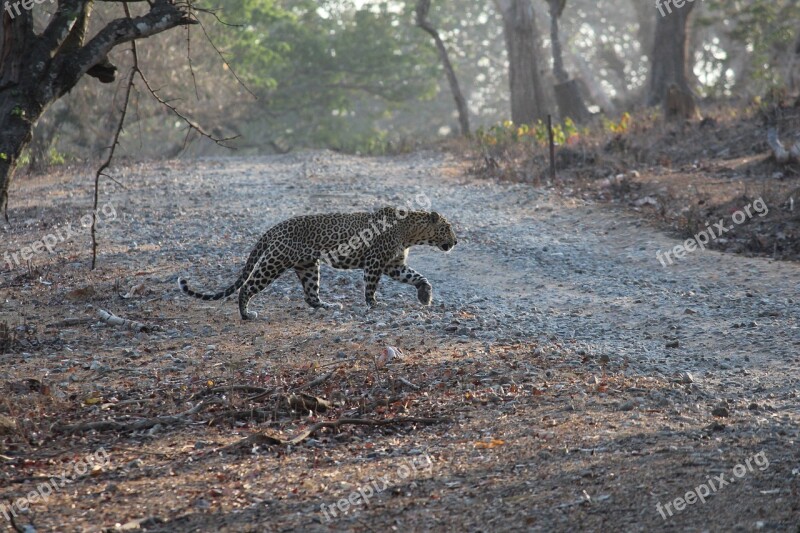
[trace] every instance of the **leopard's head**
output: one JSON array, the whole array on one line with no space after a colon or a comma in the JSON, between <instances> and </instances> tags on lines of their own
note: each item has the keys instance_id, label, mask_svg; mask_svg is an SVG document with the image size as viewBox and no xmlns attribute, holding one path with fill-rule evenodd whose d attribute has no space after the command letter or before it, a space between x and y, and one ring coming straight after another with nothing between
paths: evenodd
<instances>
[{"instance_id":1,"label":"leopard's head","mask_svg":"<svg viewBox=\"0 0 800 533\"><path fill-rule=\"evenodd\" d=\"M413 211L408 213L408 227L409 234L408 244L422 244L434 246L446 252L452 249L457 243L457 239L451 225L443 216L436 212L418 211Z\"/></svg>"},{"instance_id":2,"label":"leopard's head","mask_svg":"<svg viewBox=\"0 0 800 533\"><path fill-rule=\"evenodd\" d=\"M431 212L428 217L433 233L433 244L446 252L455 247L457 243L457 239L450 223L442 216L436 212Z\"/></svg>"}]
</instances>

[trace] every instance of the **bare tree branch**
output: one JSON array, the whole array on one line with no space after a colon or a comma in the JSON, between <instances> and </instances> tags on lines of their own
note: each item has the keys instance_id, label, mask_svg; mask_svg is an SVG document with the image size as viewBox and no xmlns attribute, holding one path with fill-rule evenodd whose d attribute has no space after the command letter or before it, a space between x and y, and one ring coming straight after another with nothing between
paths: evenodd
<instances>
[{"instance_id":1,"label":"bare tree branch","mask_svg":"<svg viewBox=\"0 0 800 533\"><path fill-rule=\"evenodd\" d=\"M57 55L54 59L54 69L63 72L64 76L57 79L64 81L57 86L49 88L56 97L63 95L93 66L105 58L114 47L124 43L154 35L178 26L198 23L188 12L165 0L156 0L147 14L133 18L121 18L110 22L84 46L78 50Z\"/></svg>"},{"instance_id":2,"label":"bare tree branch","mask_svg":"<svg viewBox=\"0 0 800 533\"><path fill-rule=\"evenodd\" d=\"M138 72L139 76L152 96L160 103L169 109L178 117L189 126L190 130L194 130L202 136L208 138L216 144L228 148L234 148L225 144L225 142L236 139L240 135L236 135L231 137L219 138L210 133L206 132L201 126L183 114L174 106L158 95L156 90L152 88L149 82L140 69Z\"/></svg>"},{"instance_id":3,"label":"bare tree branch","mask_svg":"<svg viewBox=\"0 0 800 533\"><path fill-rule=\"evenodd\" d=\"M47 64L42 59L49 59L56 51L67 37L73 22L78 14L84 10L89 0L59 0L58 6L56 11L53 15L50 22L45 29L36 45L34 57L42 62L42 68Z\"/></svg>"}]
</instances>

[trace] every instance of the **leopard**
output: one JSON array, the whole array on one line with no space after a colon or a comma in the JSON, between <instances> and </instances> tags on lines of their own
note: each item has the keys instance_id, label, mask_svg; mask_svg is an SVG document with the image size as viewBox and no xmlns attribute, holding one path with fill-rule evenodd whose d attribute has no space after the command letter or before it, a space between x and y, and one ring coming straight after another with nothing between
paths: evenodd
<instances>
[{"instance_id":1,"label":"leopard","mask_svg":"<svg viewBox=\"0 0 800 533\"><path fill-rule=\"evenodd\" d=\"M269 228L260 238L251 252L238 278L224 290L211 294L192 290L185 279L178 277L179 287L184 294L207 301L226 298L238 291L238 303L240 315L243 320L257 319L258 313L247 309L250 301L286 271L293 269L303 288L305 303L315 309L342 309L342 305L323 302L319 295L321 262L337 269L363 269L365 301L369 309L379 304L376 295L380 279L384 275L398 282L415 286L420 304L431 306L433 291L430 282L407 264L410 247L420 245L433 246L445 252L452 250L458 242L452 226L445 217L434 211L414 211L400 207L387 206L372 212L331 213L296 216L285 220Z\"/></svg>"}]
</instances>

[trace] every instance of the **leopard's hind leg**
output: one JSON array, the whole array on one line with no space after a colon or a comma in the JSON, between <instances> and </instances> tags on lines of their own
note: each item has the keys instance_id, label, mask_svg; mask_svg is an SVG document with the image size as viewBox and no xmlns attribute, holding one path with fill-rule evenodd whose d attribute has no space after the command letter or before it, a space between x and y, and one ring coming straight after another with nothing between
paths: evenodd
<instances>
[{"instance_id":1,"label":"leopard's hind leg","mask_svg":"<svg viewBox=\"0 0 800 533\"><path fill-rule=\"evenodd\" d=\"M252 272L239 291L239 309L242 320L254 319L258 316L256 312L248 311L248 304L253 297L268 287L269 285L289 268L290 263L281 257L270 257L266 253L255 267Z\"/></svg>"},{"instance_id":2,"label":"leopard's hind leg","mask_svg":"<svg viewBox=\"0 0 800 533\"><path fill-rule=\"evenodd\" d=\"M320 279L320 265L318 260L293 267L303 287L306 303L313 308L331 308L342 309L342 304L333 304L321 301L319 297Z\"/></svg>"}]
</instances>

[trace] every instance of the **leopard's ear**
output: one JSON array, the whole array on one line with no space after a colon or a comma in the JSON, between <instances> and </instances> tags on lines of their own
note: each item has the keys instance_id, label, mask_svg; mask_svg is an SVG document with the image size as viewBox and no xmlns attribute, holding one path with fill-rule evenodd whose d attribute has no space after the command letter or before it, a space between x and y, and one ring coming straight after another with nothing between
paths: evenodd
<instances>
[{"instance_id":1,"label":"leopard's ear","mask_svg":"<svg viewBox=\"0 0 800 533\"><path fill-rule=\"evenodd\" d=\"M434 211L429 214L429 222L432 223L437 223L441 218L441 216L436 212Z\"/></svg>"}]
</instances>

